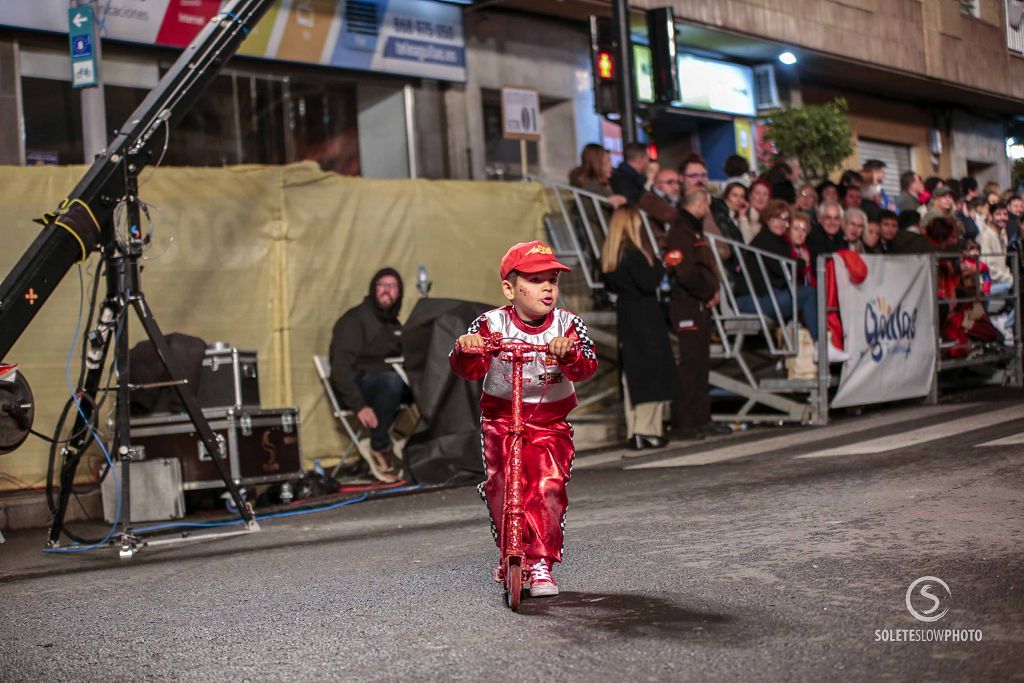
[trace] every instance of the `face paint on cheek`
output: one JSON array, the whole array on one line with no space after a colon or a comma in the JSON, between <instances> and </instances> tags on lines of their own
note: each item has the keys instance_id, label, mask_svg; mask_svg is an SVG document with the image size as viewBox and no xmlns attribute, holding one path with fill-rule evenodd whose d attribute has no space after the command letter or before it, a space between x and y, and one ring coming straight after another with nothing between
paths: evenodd
<instances>
[{"instance_id":1,"label":"face paint on cheek","mask_svg":"<svg viewBox=\"0 0 1024 683\"><path fill-rule=\"evenodd\" d=\"M519 289L519 293L524 296L528 296L528 290L524 287L520 286Z\"/></svg>"}]
</instances>

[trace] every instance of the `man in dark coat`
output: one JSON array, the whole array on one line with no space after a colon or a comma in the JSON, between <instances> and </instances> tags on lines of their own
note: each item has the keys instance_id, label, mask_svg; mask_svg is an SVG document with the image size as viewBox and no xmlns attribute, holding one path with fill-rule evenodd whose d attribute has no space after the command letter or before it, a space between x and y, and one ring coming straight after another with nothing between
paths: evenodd
<instances>
[{"instance_id":1,"label":"man in dark coat","mask_svg":"<svg viewBox=\"0 0 1024 683\"><path fill-rule=\"evenodd\" d=\"M898 216L894 212L888 211L882 211L880 217L880 236L884 254L913 254L929 253L935 250L926 237L910 230L900 228Z\"/></svg>"},{"instance_id":2,"label":"man in dark coat","mask_svg":"<svg viewBox=\"0 0 1024 683\"><path fill-rule=\"evenodd\" d=\"M390 267L376 272L369 285L369 292L362 303L346 312L335 324L330 348L331 384L343 405L354 412L360 423L370 431L370 445L373 457L369 464L375 476L383 481L393 481L397 478L389 431L408 388L387 359L401 355L401 325L397 319L402 304L403 286L399 273Z\"/></svg>"},{"instance_id":3,"label":"man in dark coat","mask_svg":"<svg viewBox=\"0 0 1024 683\"><path fill-rule=\"evenodd\" d=\"M647 171L650 161L646 147L639 143L629 143L624 150L624 161L619 164L613 172L610 178L610 183L613 193L626 197L628 203L632 206L636 206L645 191L647 182Z\"/></svg>"},{"instance_id":4,"label":"man in dark coat","mask_svg":"<svg viewBox=\"0 0 1024 683\"><path fill-rule=\"evenodd\" d=\"M672 169L660 169L655 175L651 190L644 192L635 207L648 214L652 230L660 246L664 247L664 239L668 227L675 219L677 215L680 196L681 181L677 172Z\"/></svg>"},{"instance_id":5,"label":"man in dark coat","mask_svg":"<svg viewBox=\"0 0 1024 683\"><path fill-rule=\"evenodd\" d=\"M682 439L702 439L706 434L724 432L727 428L711 423L709 391L711 310L719 301L719 278L711 248L703 233L702 224L709 210L708 195L703 189L695 188L686 193L678 216L669 231L664 259L669 270L671 286L670 319L679 341L679 367L683 398L675 406L675 421Z\"/></svg>"}]
</instances>

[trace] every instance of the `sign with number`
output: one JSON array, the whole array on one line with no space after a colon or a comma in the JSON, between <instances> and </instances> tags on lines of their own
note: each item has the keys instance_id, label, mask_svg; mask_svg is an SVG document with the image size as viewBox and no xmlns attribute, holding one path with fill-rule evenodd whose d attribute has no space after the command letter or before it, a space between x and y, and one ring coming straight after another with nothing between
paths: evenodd
<instances>
[{"instance_id":1,"label":"sign with number","mask_svg":"<svg viewBox=\"0 0 1024 683\"><path fill-rule=\"evenodd\" d=\"M96 38L94 15L92 5L82 5L68 9L69 35L72 76L71 80L74 88L80 88L96 86L98 82L97 62L94 47L94 42Z\"/></svg>"},{"instance_id":2,"label":"sign with number","mask_svg":"<svg viewBox=\"0 0 1024 683\"><path fill-rule=\"evenodd\" d=\"M501 89L502 129L504 139L539 141L541 137L540 130L540 110L539 95L536 90L506 87Z\"/></svg>"}]
</instances>

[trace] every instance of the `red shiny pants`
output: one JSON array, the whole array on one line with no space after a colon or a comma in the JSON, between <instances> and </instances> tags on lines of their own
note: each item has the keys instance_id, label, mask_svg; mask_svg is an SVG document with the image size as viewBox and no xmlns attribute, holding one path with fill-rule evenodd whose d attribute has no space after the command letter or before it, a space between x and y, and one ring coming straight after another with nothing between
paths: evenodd
<instances>
[{"instance_id":1,"label":"red shiny pants","mask_svg":"<svg viewBox=\"0 0 1024 683\"><path fill-rule=\"evenodd\" d=\"M523 479L523 501L526 535L525 552L529 559L546 558L553 562L561 562L565 515L568 504L565 486L569 479L574 452L571 426L563 420L545 424L527 423L521 451ZM486 479L478 488L489 509L492 532L499 549L501 544L506 465L512 449L511 418L482 419L482 440Z\"/></svg>"}]
</instances>

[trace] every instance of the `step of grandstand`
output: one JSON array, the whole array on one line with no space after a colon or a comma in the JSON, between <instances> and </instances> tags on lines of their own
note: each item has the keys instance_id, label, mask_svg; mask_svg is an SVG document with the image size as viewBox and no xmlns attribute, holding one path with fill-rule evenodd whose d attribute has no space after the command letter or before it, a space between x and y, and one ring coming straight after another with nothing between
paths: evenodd
<instances>
[{"instance_id":1,"label":"step of grandstand","mask_svg":"<svg viewBox=\"0 0 1024 683\"><path fill-rule=\"evenodd\" d=\"M862 416L837 419L827 426L814 429L795 427L761 428L698 442L675 442L662 449L636 452L620 448L579 455L573 470L593 468L651 469L730 464L752 459L773 458L792 460L813 460L825 458L891 457L904 453L919 452L940 441L947 447L951 444L966 449L1024 444L1024 402L1014 400L909 406L901 409L889 409Z\"/></svg>"}]
</instances>

